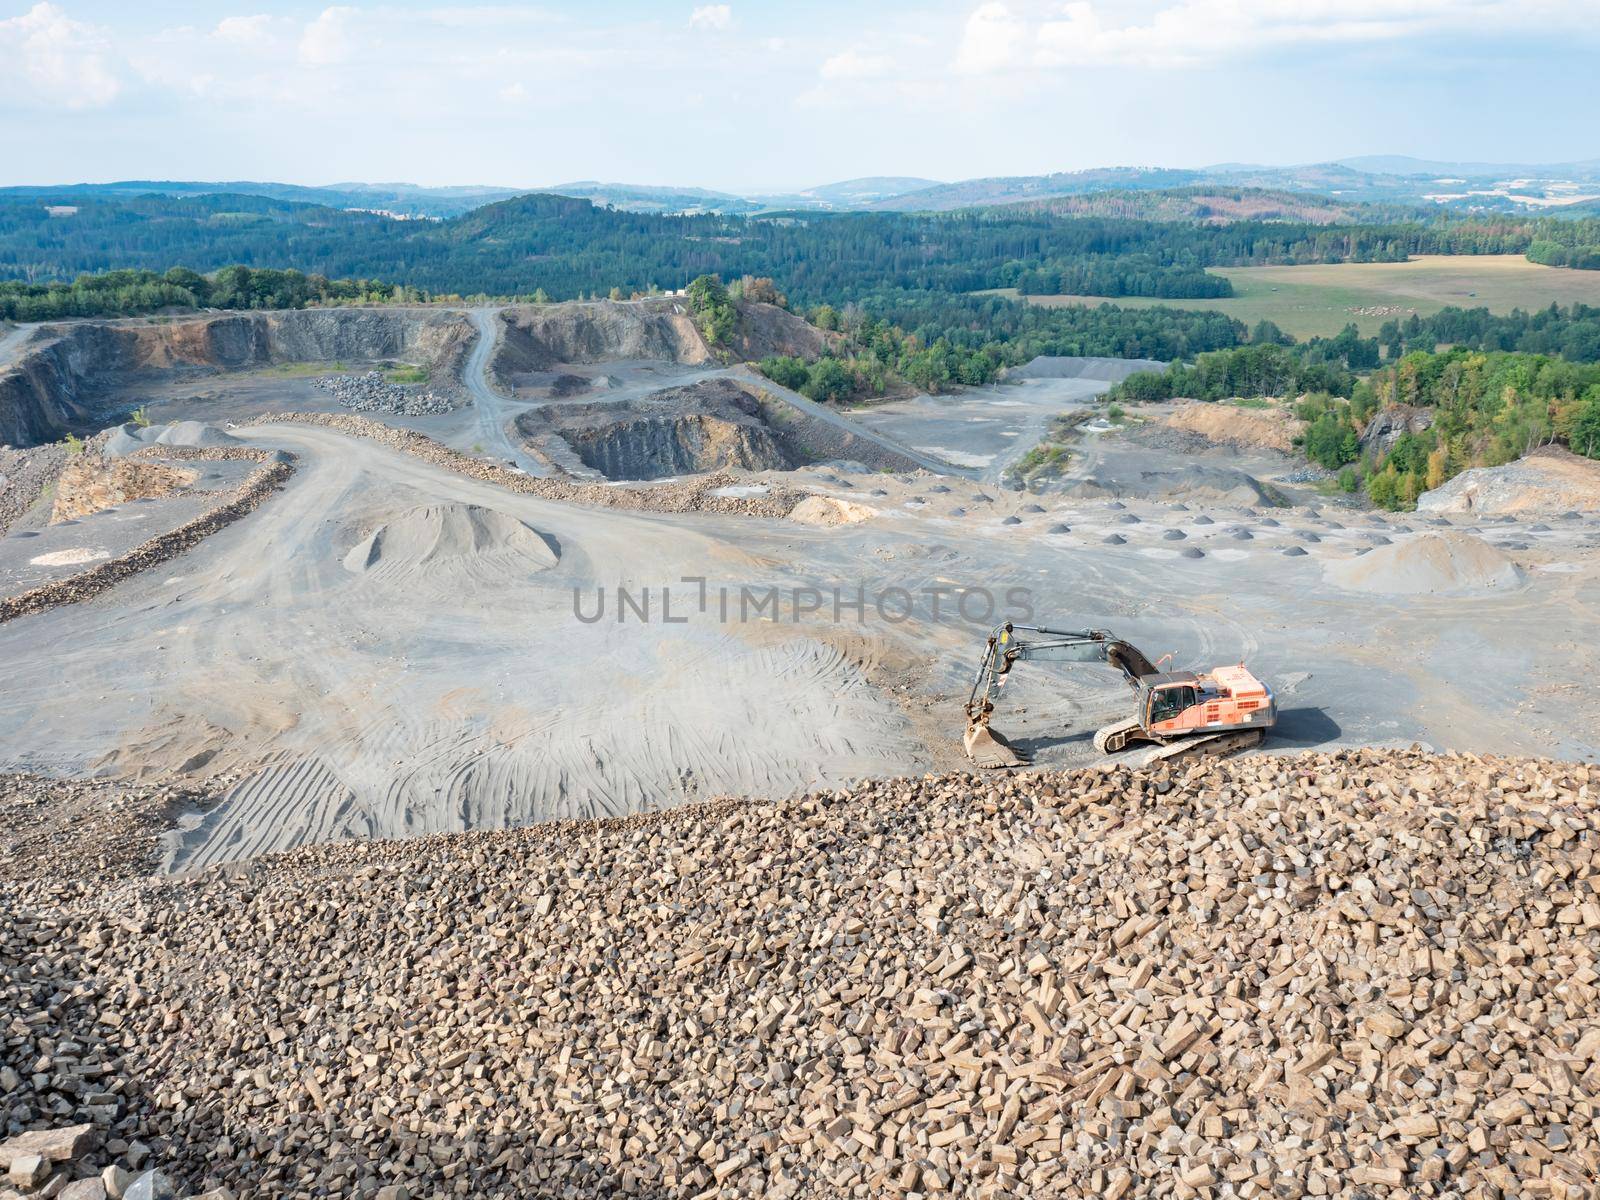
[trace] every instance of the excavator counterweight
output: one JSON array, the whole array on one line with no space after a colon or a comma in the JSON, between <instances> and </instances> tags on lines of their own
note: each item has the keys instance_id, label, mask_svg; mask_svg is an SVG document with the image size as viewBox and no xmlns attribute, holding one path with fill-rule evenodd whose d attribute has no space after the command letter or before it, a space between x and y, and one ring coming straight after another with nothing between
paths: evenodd
<instances>
[{"instance_id":1,"label":"excavator counterweight","mask_svg":"<svg viewBox=\"0 0 1600 1200\"><path fill-rule=\"evenodd\" d=\"M1152 743L1141 762L1231 754L1261 743L1276 720L1276 703L1271 689L1242 665L1217 667L1208 672L1160 671L1139 649L1104 630L1062 630L1006 623L991 632L965 710L968 724L962 741L968 757L979 768L1000 769L1025 765L1025 755L990 726L995 700L1014 664L1023 661L1104 662L1120 670L1134 696L1133 714L1096 732L1094 743L1099 753L1116 754L1135 742Z\"/></svg>"}]
</instances>

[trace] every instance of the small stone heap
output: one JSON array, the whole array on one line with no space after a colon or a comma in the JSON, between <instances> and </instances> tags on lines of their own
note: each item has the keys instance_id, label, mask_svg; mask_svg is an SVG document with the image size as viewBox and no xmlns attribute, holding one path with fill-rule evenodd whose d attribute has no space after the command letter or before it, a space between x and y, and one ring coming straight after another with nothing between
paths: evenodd
<instances>
[{"instance_id":1,"label":"small stone heap","mask_svg":"<svg viewBox=\"0 0 1600 1200\"><path fill-rule=\"evenodd\" d=\"M0 1141L0 1200L176 1200L181 1195L170 1178L158 1169L142 1169L151 1157L150 1148L138 1142L130 1144L114 1139L103 1144L93 1124L85 1123L72 1126L35 1129ZM217 1187L193 1200L234 1200L231 1190ZM11 1087L7 1069L0 1069L0 1084Z\"/></svg>"},{"instance_id":2,"label":"small stone heap","mask_svg":"<svg viewBox=\"0 0 1600 1200\"><path fill-rule=\"evenodd\" d=\"M381 372L372 370L360 375L340 375L320 377L312 381L313 387L331 394L340 405L355 412L376 413L410 416L436 415L452 411L455 406L449 399L430 390L415 390L386 381Z\"/></svg>"},{"instance_id":3,"label":"small stone heap","mask_svg":"<svg viewBox=\"0 0 1600 1200\"><path fill-rule=\"evenodd\" d=\"M50 873L0 887L0 1060L10 1069L0 1131L89 1119L110 1138L142 1145L191 1190L225 1185L249 1196L756 1197L1408 1198L1595 1197L1600 1168L1600 767L1482 756L1347 750L1155 768L877 781L785 802L725 801L609 822L306 848L185 879L119 881L54 860Z\"/></svg>"}]
</instances>

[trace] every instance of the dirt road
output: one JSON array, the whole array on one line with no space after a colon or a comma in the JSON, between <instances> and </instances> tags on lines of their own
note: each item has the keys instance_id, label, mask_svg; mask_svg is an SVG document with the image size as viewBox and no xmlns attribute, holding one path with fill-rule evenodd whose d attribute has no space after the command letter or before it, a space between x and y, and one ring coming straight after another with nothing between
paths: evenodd
<instances>
[{"instance_id":1,"label":"dirt road","mask_svg":"<svg viewBox=\"0 0 1600 1200\"><path fill-rule=\"evenodd\" d=\"M38 323L23 323L0 330L0 368L8 365L18 350L32 335L40 327Z\"/></svg>"},{"instance_id":2,"label":"dirt road","mask_svg":"<svg viewBox=\"0 0 1600 1200\"><path fill-rule=\"evenodd\" d=\"M505 464L514 465L530 475L545 476L551 473L547 465L529 455L510 429L518 406L495 389L489 377L488 365L493 355L498 332L497 308L479 308L471 311L469 316L480 334L463 368L462 381L472 398L477 421L478 436L483 449Z\"/></svg>"}]
</instances>

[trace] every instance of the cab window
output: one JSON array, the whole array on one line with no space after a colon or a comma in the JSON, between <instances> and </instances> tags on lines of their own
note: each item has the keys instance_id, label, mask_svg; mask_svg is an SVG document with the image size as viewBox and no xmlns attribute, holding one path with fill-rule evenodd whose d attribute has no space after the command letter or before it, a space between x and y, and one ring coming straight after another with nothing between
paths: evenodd
<instances>
[{"instance_id":1,"label":"cab window","mask_svg":"<svg viewBox=\"0 0 1600 1200\"><path fill-rule=\"evenodd\" d=\"M1197 702L1196 689L1192 686L1179 685L1158 690L1153 695L1151 701L1150 722L1157 723L1172 719Z\"/></svg>"}]
</instances>

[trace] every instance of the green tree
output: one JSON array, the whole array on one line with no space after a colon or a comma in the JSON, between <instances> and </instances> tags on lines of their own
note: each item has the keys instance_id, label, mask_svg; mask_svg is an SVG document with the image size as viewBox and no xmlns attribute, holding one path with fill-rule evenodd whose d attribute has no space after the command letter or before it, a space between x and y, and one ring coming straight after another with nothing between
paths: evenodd
<instances>
[{"instance_id":1,"label":"green tree","mask_svg":"<svg viewBox=\"0 0 1600 1200\"><path fill-rule=\"evenodd\" d=\"M849 371L834 357L822 357L810 366L807 381L799 390L810 399L817 402L832 402L846 397L853 391L854 381Z\"/></svg>"},{"instance_id":2,"label":"green tree","mask_svg":"<svg viewBox=\"0 0 1600 1200\"><path fill-rule=\"evenodd\" d=\"M734 331L737 315L727 290L720 277L713 275L701 275L691 282L686 290L697 325L709 345L723 346Z\"/></svg>"},{"instance_id":3,"label":"green tree","mask_svg":"<svg viewBox=\"0 0 1600 1200\"><path fill-rule=\"evenodd\" d=\"M761 360L757 365L762 374L779 385L797 391L803 389L810 380L810 372L806 363L799 358L788 356L770 356Z\"/></svg>"}]
</instances>

